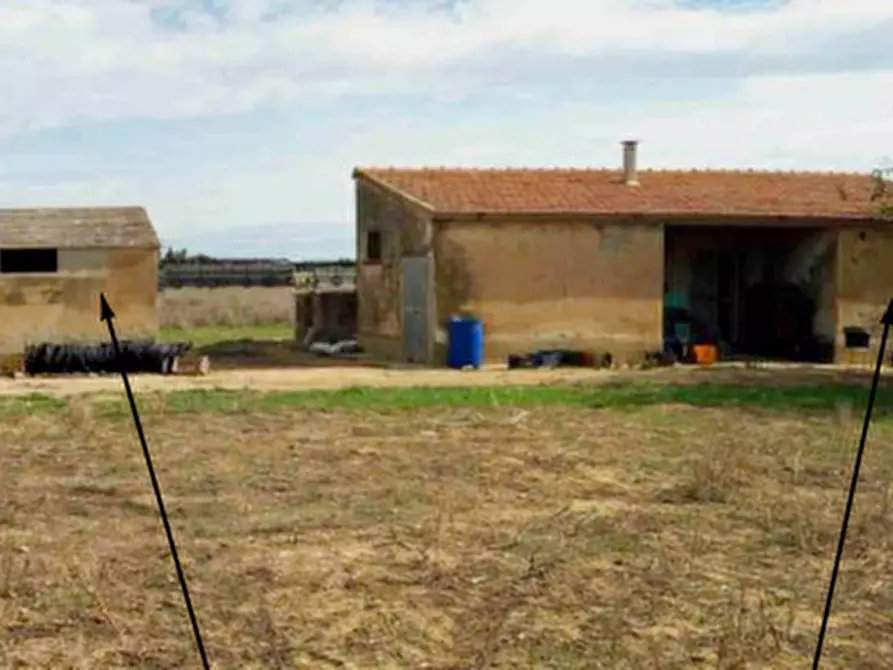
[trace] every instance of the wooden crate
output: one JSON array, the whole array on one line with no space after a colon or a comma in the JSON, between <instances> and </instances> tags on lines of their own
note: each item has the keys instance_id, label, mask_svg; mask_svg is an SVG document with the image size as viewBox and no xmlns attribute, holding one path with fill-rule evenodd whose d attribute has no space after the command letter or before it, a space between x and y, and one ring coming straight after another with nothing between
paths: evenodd
<instances>
[{"instance_id":1,"label":"wooden crate","mask_svg":"<svg viewBox=\"0 0 893 670\"><path fill-rule=\"evenodd\" d=\"M866 348L852 348L844 350L844 364L852 366L869 366L874 362L871 350Z\"/></svg>"},{"instance_id":2,"label":"wooden crate","mask_svg":"<svg viewBox=\"0 0 893 670\"><path fill-rule=\"evenodd\" d=\"M210 360L208 356L202 356L198 357L180 357L175 360L171 371L172 374L184 376L206 376L210 371Z\"/></svg>"},{"instance_id":3,"label":"wooden crate","mask_svg":"<svg viewBox=\"0 0 893 670\"><path fill-rule=\"evenodd\" d=\"M24 366L25 358L24 354L18 353L20 354L7 354L0 356L0 375L7 377L13 377L24 372Z\"/></svg>"}]
</instances>

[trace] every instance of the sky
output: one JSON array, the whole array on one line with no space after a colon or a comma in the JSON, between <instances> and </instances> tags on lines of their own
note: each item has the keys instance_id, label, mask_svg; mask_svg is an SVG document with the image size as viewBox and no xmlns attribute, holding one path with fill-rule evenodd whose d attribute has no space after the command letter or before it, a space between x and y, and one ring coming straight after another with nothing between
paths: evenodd
<instances>
[{"instance_id":1,"label":"sky","mask_svg":"<svg viewBox=\"0 0 893 670\"><path fill-rule=\"evenodd\" d=\"M621 139L639 139L639 168L738 168L867 171L893 162L893 1L874 0L2 0L0 10L0 207L138 205L147 207L164 245L217 255L290 257L295 260L354 256L353 166L621 167Z\"/></svg>"}]
</instances>

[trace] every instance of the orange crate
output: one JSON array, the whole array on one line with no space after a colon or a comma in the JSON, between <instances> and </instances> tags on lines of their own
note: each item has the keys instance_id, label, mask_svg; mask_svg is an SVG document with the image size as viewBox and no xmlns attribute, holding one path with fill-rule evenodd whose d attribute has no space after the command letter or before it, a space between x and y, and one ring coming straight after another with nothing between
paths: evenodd
<instances>
[{"instance_id":1,"label":"orange crate","mask_svg":"<svg viewBox=\"0 0 893 670\"><path fill-rule=\"evenodd\" d=\"M701 344L692 346L694 362L700 365L710 365L716 363L719 356L717 347L713 345L707 345Z\"/></svg>"}]
</instances>

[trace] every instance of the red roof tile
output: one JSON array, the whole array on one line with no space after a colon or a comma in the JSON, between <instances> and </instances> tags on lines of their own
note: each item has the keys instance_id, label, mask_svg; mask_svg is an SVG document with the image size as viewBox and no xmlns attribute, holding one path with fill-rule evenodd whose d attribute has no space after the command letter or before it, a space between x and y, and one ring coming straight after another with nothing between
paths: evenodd
<instances>
[{"instance_id":1,"label":"red roof tile","mask_svg":"<svg viewBox=\"0 0 893 670\"><path fill-rule=\"evenodd\" d=\"M491 213L535 213L754 216L772 216L822 218L875 218L877 209L870 199L873 183L868 175L833 173L704 170L680 171L642 170L638 172L639 186L625 186L620 170L594 169L440 169L356 168L354 176L373 180L422 202L437 212L453 214Z\"/></svg>"}]
</instances>

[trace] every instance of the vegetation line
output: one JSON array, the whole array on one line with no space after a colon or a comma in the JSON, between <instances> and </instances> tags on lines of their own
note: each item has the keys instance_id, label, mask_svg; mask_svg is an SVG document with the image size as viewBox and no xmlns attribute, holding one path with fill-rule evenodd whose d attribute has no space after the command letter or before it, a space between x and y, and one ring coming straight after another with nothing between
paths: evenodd
<instances>
[{"instance_id":1,"label":"vegetation line","mask_svg":"<svg viewBox=\"0 0 893 670\"><path fill-rule=\"evenodd\" d=\"M865 405L866 390L859 385L768 387L732 385L673 385L650 382L624 382L598 385L556 385L530 386L375 388L359 387L335 390L308 390L265 392L245 390L199 389L143 394L146 410L180 413L271 412L293 409L331 410L348 409L402 410L439 407L542 406L566 405L602 409L619 409L661 405L686 405L696 408L722 407L783 412L819 412L846 406L856 409ZM66 400L41 395L0 399L0 415L20 415L64 410L68 404ZM878 389L878 420L893 412L893 387ZM96 400L97 407L103 415L126 415L127 407L123 401Z\"/></svg>"}]
</instances>

